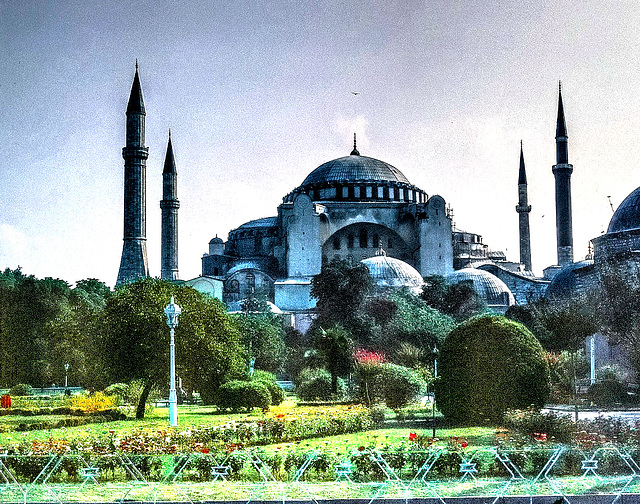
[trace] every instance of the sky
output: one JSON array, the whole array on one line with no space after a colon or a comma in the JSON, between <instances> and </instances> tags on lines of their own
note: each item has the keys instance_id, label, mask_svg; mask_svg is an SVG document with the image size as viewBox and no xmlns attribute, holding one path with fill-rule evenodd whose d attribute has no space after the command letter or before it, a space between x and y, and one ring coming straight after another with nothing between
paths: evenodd
<instances>
[{"instance_id":1,"label":"sky","mask_svg":"<svg viewBox=\"0 0 640 504\"><path fill-rule=\"evenodd\" d=\"M25 274L63 279L71 284L87 277L115 285L122 251L125 112L137 61L146 106L147 182L147 249L151 276L160 275L160 207L164 157L170 128L178 172L179 222L179 270L182 280L197 277L211 237L222 236L248 220L276 215L281 200L321 163L350 154L355 131L360 153L390 163L429 195L440 194L453 209L455 228L480 234L492 250L504 250L510 260L519 260L517 180L521 139L527 168L533 270L537 273L557 262L553 173L558 86L561 79L569 140L569 160L575 168L572 177L574 257L581 260L588 252L589 240L605 232L614 209L640 184L640 3L635 0L492 1L480 0L203 1L0 0L0 239L0 269L21 267Z\"/></svg>"}]
</instances>

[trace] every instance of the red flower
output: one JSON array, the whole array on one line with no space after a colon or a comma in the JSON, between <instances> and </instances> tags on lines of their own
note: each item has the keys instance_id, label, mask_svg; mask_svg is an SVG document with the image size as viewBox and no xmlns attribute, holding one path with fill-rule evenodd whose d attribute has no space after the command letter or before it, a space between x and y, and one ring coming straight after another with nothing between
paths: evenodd
<instances>
[{"instance_id":1,"label":"red flower","mask_svg":"<svg viewBox=\"0 0 640 504\"><path fill-rule=\"evenodd\" d=\"M466 448L468 445L469 444L465 441L463 441L462 443L461 441L461 446L462 448Z\"/></svg>"},{"instance_id":2,"label":"red flower","mask_svg":"<svg viewBox=\"0 0 640 504\"><path fill-rule=\"evenodd\" d=\"M365 447L363 446L359 446L358 448L358 452L359 451L361 452L365 450Z\"/></svg>"},{"instance_id":3,"label":"red flower","mask_svg":"<svg viewBox=\"0 0 640 504\"><path fill-rule=\"evenodd\" d=\"M411 432L409 435L409 440L412 441L416 440L417 438L417 434L415 432Z\"/></svg>"},{"instance_id":4,"label":"red flower","mask_svg":"<svg viewBox=\"0 0 640 504\"><path fill-rule=\"evenodd\" d=\"M201 449L201 453L205 454L209 453L210 450L208 448L204 447Z\"/></svg>"}]
</instances>

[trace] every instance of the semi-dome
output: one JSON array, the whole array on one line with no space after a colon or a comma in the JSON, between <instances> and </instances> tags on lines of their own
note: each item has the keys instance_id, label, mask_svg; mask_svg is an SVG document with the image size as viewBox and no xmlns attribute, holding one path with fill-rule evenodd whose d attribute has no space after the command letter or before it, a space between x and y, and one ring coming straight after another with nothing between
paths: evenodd
<instances>
[{"instance_id":1,"label":"semi-dome","mask_svg":"<svg viewBox=\"0 0 640 504\"><path fill-rule=\"evenodd\" d=\"M508 307L516 304L513 294L504 282L494 275L486 271L474 268L463 268L447 275L446 279L449 284L456 284L464 282L471 282L475 291L486 303L488 307L501 311L505 311Z\"/></svg>"},{"instance_id":2,"label":"semi-dome","mask_svg":"<svg viewBox=\"0 0 640 504\"><path fill-rule=\"evenodd\" d=\"M640 187L639 187L628 195L616 210L608 226L607 233L613 233L640 228Z\"/></svg>"},{"instance_id":3,"label":"semi-dome","mask_svg":"<svg viewBox=\"0 0 640 504\"><path fill-rule=\"evenodd\" d=\"M551 281L546 290L545 297L549 299L564 299L581 293L586 286L583 278L593 271L594 261L589 259L567 265L558 271Z\"/></svg>"},{"instance_id":4,"label":"semi-dome","mask_svg":"<svg viewBox=\"0 0 640 504\"><path fill-rule=\"evenodd\" d=\"M423 278L417 270L407 263L395 258L388 257L381 248L376 255L361 261L367 268L376 286L384 288L399 288L406 287L415 293L419 293L423 284Z\"/></svg>"}]
</instances>

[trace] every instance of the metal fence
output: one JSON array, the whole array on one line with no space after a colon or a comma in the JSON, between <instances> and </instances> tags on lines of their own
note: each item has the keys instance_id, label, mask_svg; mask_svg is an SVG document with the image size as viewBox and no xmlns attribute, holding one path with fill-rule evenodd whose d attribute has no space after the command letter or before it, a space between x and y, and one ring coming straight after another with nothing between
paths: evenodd
<instances>
[{"instance_id":1,"label":"metal fence","mask_svg":"<svg viewBox=\"0 0 640 504\"><path fill-rule=\"evenodd\" d=\"M307 453L250 449L230 452L151 455L124 453L97 454L88 452L41 455L0 455L0 502L111 502L140 501L144 502L257 501L307 501L358 499L371 503L378 500L425 501L446 504L460 498L483 497L482 502L495 504L520 497L528 502L538 502L533 497L542 495L555 498L546 502L584 503L584 496L592 496L591 502L640 502L640 449L625 449L612 445L589 450L563 446L509 450L494 448L433 448L417 450L403 448L386 452L361 448L346 455L328 451L314 451Z\"/></svg>"}]
</instances>

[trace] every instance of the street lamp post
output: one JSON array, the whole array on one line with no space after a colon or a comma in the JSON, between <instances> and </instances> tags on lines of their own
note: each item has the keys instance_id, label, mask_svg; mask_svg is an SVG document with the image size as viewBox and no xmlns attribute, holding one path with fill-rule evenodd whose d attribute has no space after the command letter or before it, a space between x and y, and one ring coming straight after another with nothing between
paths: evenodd
<instances>
[{"instance_id":1,"label":"street lamp post","mask_svg":"<svg viewBox=\"0 0 640 504\"><path fill-rule=\"evenodd\" d=\"M438 350L435 345L432 352L434 359L434 378L433 391L432 414L432 436L434 439L436 435L435 412L435 381L438 375L437 362Z\"/></svg>"},{"instance_id":2,"label":"street lamp post","mask_svg":"<svg viewBox=\"0 0 640 504\"><path fill-rule=\"evenodd\" d=\"M169 407L170 427L177 427L177 397L175 383L175 351L174 330L178 323L178 317L181 313L181 309L178 305L174 303L174 299L172 295L169 305L167 305L164 311L167 318L167 324L170 329L170 379L169 402Z\"/></svg>"},{"instance_id":3,"label":"street lamp post","mask_svg":"<svg viewBox=\"0 0 640 504\"><path fill-rule=\"evenodd\" d=\"M69 363L65 363L64 367L65 369L65 395L69 395L68 386L68 370L70 366Z\"/></svg>"}]
</instances>

